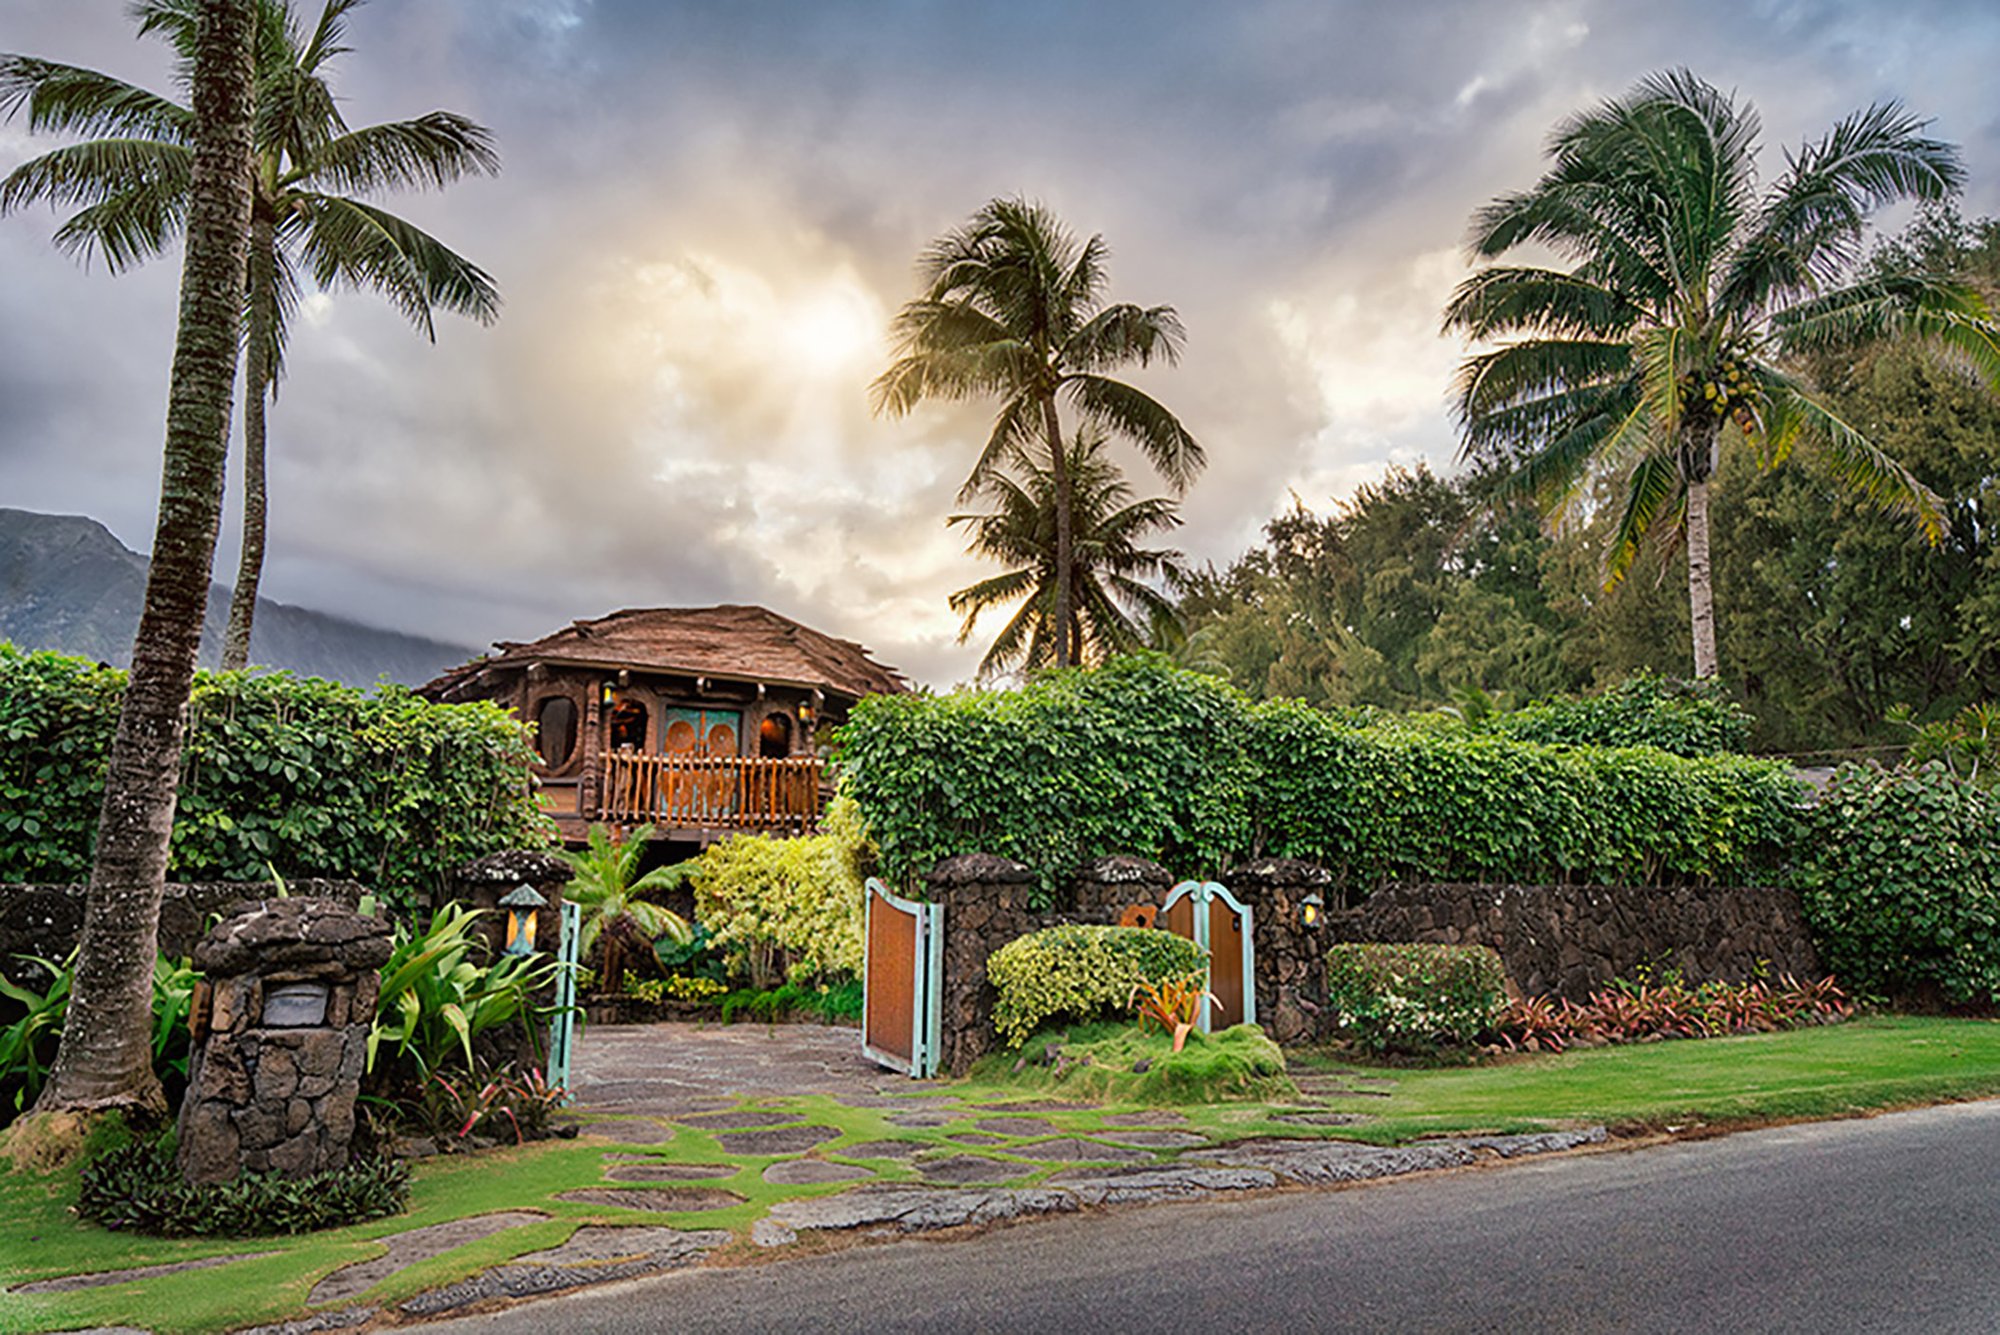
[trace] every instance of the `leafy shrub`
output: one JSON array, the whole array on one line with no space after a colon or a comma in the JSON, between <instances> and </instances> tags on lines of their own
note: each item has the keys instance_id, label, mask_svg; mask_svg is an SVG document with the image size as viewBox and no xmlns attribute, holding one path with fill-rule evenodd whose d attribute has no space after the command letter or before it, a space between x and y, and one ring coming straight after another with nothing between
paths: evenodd
<instances>
[{"instance_id":1,"label":"leafy shrub","mask_svg":"<svg viewBox=\"0 0 2000 1335\"><path fill-rule=\"evenodd\" d=\"M410 1184L407 1166L394 1159L358 1158L344 1168L294 1179L274 1173L246 1173L227 1183L190 1187L178 1174L172 1137L132 1143L102 1155L82 1168L77 1213L110 1229L168 1236L259 1236L300 1233L341 1226L403 1212L407 1208Z\"/></svg>"},{"instance_id":2,"label":"leafy shrub","mask_svg":"<svg viewBox=\"0 0 2000 1335\"><path fill-rule=\"evenodd\" d=\"M1520 709L1494 714L1485 724L1491 731L1520 740L1564 746L1652 747L1688 758L1746 752L1754 717L1715 681L1684 681L1642 671L1597 696L1547 698Z\"/></svg>"},{"instance_id":3,"label":"leafy shrub","mask_svg":"<svg viewBox=\"0 0 2000 1335\"><path fill-rule=\"evenodd\" d=\"M1785 975L1775 987L1760 980L1737 984L1710 982L1691 987L1675 975L1656 983L1618 982L1592 993L1583 1003L1539 997L1511 1001L1495 1023L1494 1038L1513 1050L1561 1052L1570 1046L1637 1042L1651 1038L1695 1038L1776 1031L1843 1020L1852 1015L1853 1005L1831 977L1805 984Z\"/></svg>"},{"instance_id":4,"label":"leafy shrub","mask_svg":"<svg viewBox=\"0 0 2000 1335\"><path fill-rule=\"evenodd\" d=\"M2000 796L1954 776L1934 761L1905 771L1851 765L1838 770L1812 813L1799 870L1801 905L1824 963L1849 986L1871 993L1963 1003L2000 1003Z\"/></svg>"},{"instance_id":5,"label":"leafy shrub","mask_svg":"<svg viewBox=\"0 0 2000 1335\"><path fill-rule=\"evenodd\" d=\"M1419 720L1358 721L1285 699L1253 703L1225 683L1142 656L1095 669L1043 674L1018 691L871 698L858 706L841 736L844 779L880 842L885 875L909 881L951 854L983 850L1025 861L1042 876L1044 896L1084 861L1112 852L1134 852L1186 871L1217 870L1252 855L1321 860L1356 888L1409 878L1539 883L1589 879L1628 883L1770 880L1796 832L1805 789L1784 763L1731 755L1685 758L1652 748L1558 747Z\"/></svg>"},{"instance_id":6,"label":"leafy shrub","mask_svg":"<svg viewBox=\"0 0 2000 1335\"><path fill-rule=\"evenodd\" d=\"M728 962L730 975L747 979L753 990L768 990L787 978L809 981L860 973L863 963L864 882L873 849L855 803L843 795L830 804L819 835L797 839L739 834L709 848L685 866L694 890L696 915Z\"/></svg>"},{"instance_id":7,"label":"leafy shrub","mask_svg":"<svg viewBox=\"0 0 2000 1335\"><path fill-rule=\"evenodd\" d=\"M455 1079L435 1074L426 1090L425 1109L433 1132L447 1151L460 1147L477 1134L503 1139L510 1135L516 1144L548 1138L552 1134L554 1116L568 1098L567 1090L550 1084L539 1066L523 1070L504 1070Z\"/></svg>"},{"instance_id":8,"label":"leafy shrub","mask_svg":"<svg viewBox=\"0 0 2000 1335\"><path fill-rule=\"evenodd\" d=\"M1465 1044L1492 1028L1505 1001L1505 973L1498 955L1488 947L1417 944L1340 944L1327 947L1325 961L1329 1004L1350 1036L1366 1050L1381 1051Z\"/></svg>"},{"instance_id":9,"label":"leafy shrub","mask_svg":"<svg viewBox=\"0 0 2000 1335\"><path fill-rule=\"evenodd\" d=\"M723 1021L731 1024L741 1016L773 1022L793 1013L813 1016L826 1023L859 1020L864 1002L864 985L860 978L851 976L834 982L810 983L792 979L771 990L741 989L727 993L720 1002Z\"/></svg>"},{"instance_id":10,"label":"leafy shrub","mask_svg":"<svg viewBox=\"0 0 2000 1335\"><path fill-rule=\"evenodd\" d=\"M534 754L520 723L494 704L434 705L388 683L369 693L322 680L261 672L196 675L168 873L181 880L266 880L271 863L290 876L354 879L376 888L391 908L406 912L422 891L443 891L451 868L489 851L548 843L554 828L534 803L529 769ZM87 879L105 766L126 674L82 660L0 646L0 881L76 882Z\"/></svg>"},{"instance_id":11,"label":"leafy shrub","mask_svg":"<svg viewBox=\"0 0 2000 1335\"><path fill-rule=\"evenodd\" d=\"M450 902L434 914L427 929L418 935L399 923L395 929L391 956L382 969L377 1013L367 1041L367 1069L374 1076L380 1050L391 1043L397 1067L376 1077L377 1087L427 1083L462 1057L462 1071L475 1070L474 1042L482 1033L523 1020L531 1031L546 1013L534 1003L534 994L553 981L558 964L547 955L500 956L487 966L467 958L476 942L470 931L478 912Z\"/></svg>"},{"instance_id":12,"label":"leafy shrub","mask_svg":"<svg viewBox=\"0 0 2000 1335\"><path fill-rule=\"evenodd\" d=\"M1103 926L1065 925L1030 933L1008 943L988 957L987 975L997 990L995 1025L1008 1046L1017 1048L1040 1026L1056 1016L1086 1021L1106 1011L1129 1012L1136 987L1206 971L1206 954L1190 940L1162 930Z\"/></svg>"}]
</instances>

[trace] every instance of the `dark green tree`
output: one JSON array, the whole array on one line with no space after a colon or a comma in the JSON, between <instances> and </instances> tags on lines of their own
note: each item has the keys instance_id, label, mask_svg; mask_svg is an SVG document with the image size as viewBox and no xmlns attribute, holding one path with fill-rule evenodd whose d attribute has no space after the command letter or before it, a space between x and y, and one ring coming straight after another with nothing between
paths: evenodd
<instances>
[{"instance_id":1,"label":"dark green tree","mask_svg":"<svg viewBox=\"0 0 2000 1335\"><path fill-rule=\"evenodd\" d=\"M1948 275L1898 267L1853 274L1869 216L1894 200L1946 200L1961 188L1959 155L1894 103L1855 112L1789 155L1787 170L1760 192L1755 168L1760 124L1753 109L1681 70L1648 77L1628 94L1564 121L1549 141L1550 168L1529 191L1496 199L1474 216L1469 251L1490 262L1526 245L1552 250L1568 268L1492 265L1464 281L1446 309L1444 325L1475 340L1513 340L1465 361L1456 384L1464 457L1509 468L1517 486L1557 510L1588 492L1591 477L1605 471L1623 478L1620 515L1606 555L1607 584L1630 570L1648 533L1685 537L1693 662L1698 678L1717 674L1709 493L1726 442L1742 441L1768 466L1805 445L1833 477L1873 503L1904 512L1931 543L1943 541L1947 520L1940 499L1797 374L1795 358L1850 354L1881 341L1915 338L1946 349L1992 382L2000 383L2000 331L1980 290Z\"/></svg>"}]
</instances>

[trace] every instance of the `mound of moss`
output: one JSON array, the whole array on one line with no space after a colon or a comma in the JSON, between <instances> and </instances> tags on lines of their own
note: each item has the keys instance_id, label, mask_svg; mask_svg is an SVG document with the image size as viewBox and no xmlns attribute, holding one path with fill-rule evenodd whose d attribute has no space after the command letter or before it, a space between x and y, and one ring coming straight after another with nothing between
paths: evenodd
<instances>
[{"instance_id":1,"label":"mound of moss","mask_svg":"<svg viewBox=\"0 0 2000 1335\"><path fill-rule=\"evenodd\" d=\"M1239 1101L1270 1102L1296 1098L1297 1090L1286 1076L1283 1052L1255 1025L1238 1025L1216 1034L1190 1033L1182 1052L1173 1053L1170 1037L1156 1029L1143 1030L1133 1023L1108 1022L1039 1031L1018 1052L995 1053L974 1066L971 1079L1098 1102L1125 1102L1160 1105Z\"/></svg>"}]
</instances>

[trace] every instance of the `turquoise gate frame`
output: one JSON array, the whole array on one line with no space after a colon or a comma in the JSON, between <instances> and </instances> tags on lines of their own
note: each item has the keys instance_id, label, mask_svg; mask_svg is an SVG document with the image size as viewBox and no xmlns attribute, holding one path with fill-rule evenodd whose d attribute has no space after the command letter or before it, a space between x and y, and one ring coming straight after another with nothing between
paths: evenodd
<instances>
[{"instance_id":1,"label":"turquoise gate frame","mask_svg":"<svg viewBox=\"0 0 2000 1335\"><path fill-rule=\"evenodd\" d=\"M863 1000L862 1053L879 1065L919 1080L936 1074L940 1064L945 906L906 899L894 895L879 878L869 877L865 885ZM909 966L909 1056L883 1045L903 1035L879 1031L874 1024L878 980L876 966L877 936L875 925L877 913L894 913L913 920L914 939ZM900 1022L890 1021L900 1032Z\"/></svg>"},{"instance_id":2,"label":"turquoise gate frame","mask_svg":"<svg viewBox=\"0 0 2000 1335\"><path fill-rule=\"evenodd\" d=\"M1255 992L1253 915L1251 909L1240 902L1219 882L1187 880L1175 885L1160 910L1160 918L1163 922L1167 912L1181 899L1191 899L1194 909L1192 916L1195 944L1212 955L1213 948L1210 936L1210 907L1217 899L1242 920L1242 937L1243 1023L1257 1023ZM1211 1032L1211 1005L1208 994L1204 991L1197 1024L1203 1033Z\"/></svg>"},{"instance_id":3,"label":"turquoise gate frame","mask_svg":"<svg viewBox=\"0 0 2000 1335\"><path fill-rule=\"evenodd\" d=\"M560 923L554 1002L554 1013L551 1024L548 1063L548 1084L563 1091L562 1102L566 1104L574 1100L569 1088L577 1016L576 993L581 927L581 906L566 899L560 904Z\"/></svg>"}]
</instances>

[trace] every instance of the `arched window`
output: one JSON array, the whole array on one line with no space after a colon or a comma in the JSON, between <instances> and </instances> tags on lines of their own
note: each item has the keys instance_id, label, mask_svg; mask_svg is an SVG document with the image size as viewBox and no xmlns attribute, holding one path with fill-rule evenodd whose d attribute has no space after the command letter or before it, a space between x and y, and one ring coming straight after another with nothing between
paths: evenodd
<instances>
[{"instance_id":1,"label":"arched window","mask_svg":"<svg viewBox=\"0 0 2000 1335\"><path fill-rule=\"evenodd\" d=\"M783 713L772 713L765 716L759 727L759 755L764 758L786 758L791 754L793 729L790 717Z\"/></svg>"},{"instance_id":2,"label":"arched window","mask_svg":"<svg viewBox=\"0 0 2000 1335\"><path fill-rule=\"evenodd\" d=\"M552 770L561 768L570 758L576 738L576 708L569 696L558 695L543 698L536 711L537 746L543 765Z\"/></svg>"}]
</instances>

